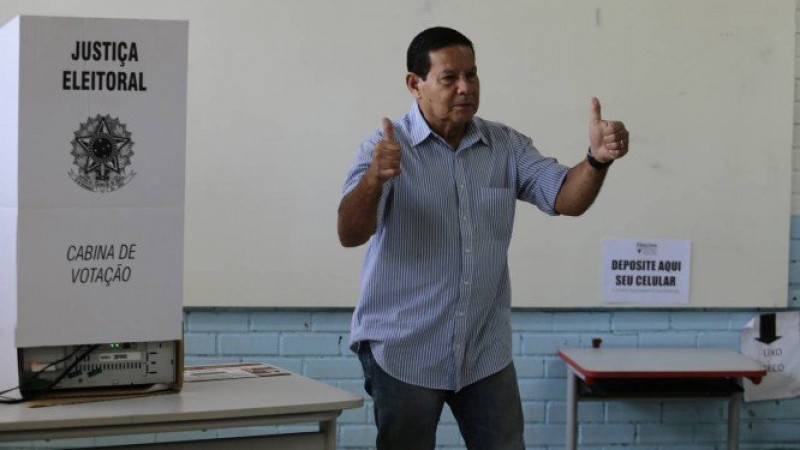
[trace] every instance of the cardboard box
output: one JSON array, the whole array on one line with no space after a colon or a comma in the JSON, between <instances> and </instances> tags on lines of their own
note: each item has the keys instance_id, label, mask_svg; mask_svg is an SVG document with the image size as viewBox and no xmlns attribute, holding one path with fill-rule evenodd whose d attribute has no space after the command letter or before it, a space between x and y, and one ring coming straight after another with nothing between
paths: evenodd
<instances>
[{"instance_id":1,"label":"cardboard box","mask_svg":"<svg viewBox=\"0 0 800 450\"><path fill-rule=\"evenodd\" d=\"M44 346L182 340L184 186L185 182L187 50L188 22L19 16L0 28L0 390L17 385L17 348ZM181 368L176 386L180 387Z\"/></svg>"}]
</instances>

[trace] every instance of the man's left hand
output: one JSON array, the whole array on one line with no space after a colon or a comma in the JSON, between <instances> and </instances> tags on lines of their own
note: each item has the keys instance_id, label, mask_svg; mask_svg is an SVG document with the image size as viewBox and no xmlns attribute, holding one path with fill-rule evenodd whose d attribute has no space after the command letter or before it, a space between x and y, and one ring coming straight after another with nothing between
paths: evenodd
<instances>
[{"instance_id":1,"label":"man's left hand","mask_svg":"<svg viewBox=\"0 0 800 450\"><path fill-rule=\"evenodd\" d=\"M615 121L603 120L601 116L601 106L599 100L593 96L591 103L591 113L589 127L590 149L592 156L600 162L605 163L622 157L629 151L629 133L625 127L624 123L620 121Z\"/></svg>"}]
</instances>

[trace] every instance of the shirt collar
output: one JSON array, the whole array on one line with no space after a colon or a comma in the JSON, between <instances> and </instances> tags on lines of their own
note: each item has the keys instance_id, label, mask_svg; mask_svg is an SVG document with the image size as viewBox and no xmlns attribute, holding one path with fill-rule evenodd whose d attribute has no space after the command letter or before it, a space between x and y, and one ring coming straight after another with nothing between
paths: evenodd
<instances>
[{"instance_id":1,"label":"shirt collar","mask_svg":"<svg viewBox=\"0 0 800 450\"><path fill-rule=\"evenodd\" d=\"M420 110L418 103L414 101L410 114L410 135L412 147L416 147L430 136L435 134L430 128L423 116ZM461 144L461 146L470 146L479 141L481 141L488 146L488 140L482 128L474 118L469 123Z\"/></svg>"}]
</instances>

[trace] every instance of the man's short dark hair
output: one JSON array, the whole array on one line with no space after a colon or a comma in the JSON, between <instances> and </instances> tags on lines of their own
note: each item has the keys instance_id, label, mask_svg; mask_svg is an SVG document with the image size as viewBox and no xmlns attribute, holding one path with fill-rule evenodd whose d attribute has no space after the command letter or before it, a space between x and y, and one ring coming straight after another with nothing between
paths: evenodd
<instances>
[{"instance_id":1,"label":"man's short dark hair","mask_svg":"<svg viewBox=\"0 0 800 450\"><path fill-rule=\"evenodd\" d=\"M431 67L429 52L452 46L459 45L467 46L474 52L474 48L472 42L465 36L461 33L453 29L445 27L432 27L421 32L413 39L409 46L407 53L407 70L425 79Z\"/></svg>"}]
</instances>

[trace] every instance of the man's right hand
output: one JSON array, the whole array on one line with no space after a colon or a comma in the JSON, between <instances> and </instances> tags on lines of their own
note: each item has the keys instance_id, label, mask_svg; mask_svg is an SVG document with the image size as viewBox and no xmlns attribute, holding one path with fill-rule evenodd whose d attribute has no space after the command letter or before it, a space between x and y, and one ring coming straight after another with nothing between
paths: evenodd
<instances>
[{"instance_id":1,"label":"man's right hand","mask_svg":"<svg viewBox=\"0 0 800 450\"><path fill-rule=\"evenodd\" d=\"M361 180L354 189L343 198L339 206L337 226L340 242L344 247L354 247L367 242L375 230L377 221L377 210L383 184L387 181L400 174L401 148L395 139L393 126L389 118L383 118L382 122L383 132L383 138L375 146L371 163Z\"/></svg>"},{"instance_id":2,"label":"man's right hand","mask_svg":"<svg viewBox=\"0 0 800 450\"><path fill-rule=\"evenodd\" d=\"M367 175L376 185L381 185L400 174L401 148L395 139L393 126L391 122L388 118L382 118L383 135L383 139L377 143L374 149L372 161Z\"/></svg>"}]
</instances>

